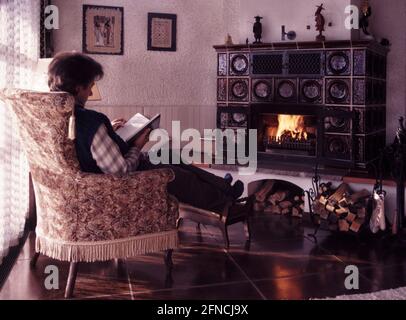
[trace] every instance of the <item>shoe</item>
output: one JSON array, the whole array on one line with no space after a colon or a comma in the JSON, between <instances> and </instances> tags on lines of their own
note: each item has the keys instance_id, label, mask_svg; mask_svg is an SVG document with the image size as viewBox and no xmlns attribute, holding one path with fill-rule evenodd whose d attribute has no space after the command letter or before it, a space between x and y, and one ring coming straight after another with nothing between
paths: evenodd
<instances>
[{"instance_id":1,"label":"shoe","mask_svg":"<svg viewBox=\"0 0 406 320\"><path fill-rule=\"evenodd\" d=\"M231 195L235 200L239 198L240 198L244 191L244 185L242 181L238 180L237 180L231 188Z\"/></svg>"},{"instance_id":2,"label":"shoe","mask_svg":"<svg viewBox=\"0 0 406 320\"><path fill-rule=\"evenodd\" d=\"M231 174L229 173L227 173L224 177L224 179L227 183L231 185L231 184L233 180L233 178Z\"/></svg>"}]
</instances>

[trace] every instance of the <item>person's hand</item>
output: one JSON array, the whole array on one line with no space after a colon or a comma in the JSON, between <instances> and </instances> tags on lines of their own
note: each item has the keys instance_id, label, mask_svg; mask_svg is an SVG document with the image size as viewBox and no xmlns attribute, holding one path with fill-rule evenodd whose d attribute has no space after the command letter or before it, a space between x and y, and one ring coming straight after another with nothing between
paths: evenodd
<instances>
[{"instance_id":1,"label":"person's hand","mask_svg":"<svg viewBox=\"0 0 406 320\"><path fill-rule=\"evenodd\" d=\"M143 131L134 141L133 145L139 149L141 150L149 140L149 137L151 130L152 129L148 128L144 130Z\"/></svg>"},{"instance_id":2,"label":"person's hand","mask_svg":"<svg viewBox=\"0 0 406 320\"><path fill-rule=\"evenodd\" d=\"M125 119L119 118L121 119L114 119L111 123L112 126L114 131L115 131L124 126L124 125L127 121Z\"/></svg>"}]
</instances>

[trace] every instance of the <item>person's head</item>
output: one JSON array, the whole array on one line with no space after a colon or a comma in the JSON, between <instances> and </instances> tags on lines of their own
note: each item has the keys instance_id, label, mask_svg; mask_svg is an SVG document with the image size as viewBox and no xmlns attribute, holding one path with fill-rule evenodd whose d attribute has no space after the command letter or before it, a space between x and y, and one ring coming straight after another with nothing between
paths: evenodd
<instances>
[{"instance_id":1,"label":"person's head","mask_svg":"<svg viewBox=\"0 0 406 320\"><path fill-rule=\"evenodd\" d=\"M72 94L78 102L84 105L87 101L88 97L92 95L91 89L93 86L95 81L100 80L104 74L103 67L95 60L83 54L74 52L64 52L56 55L50 64L48 70L48 85L51 91L64 91Z\"/></svg>"}]
</instances>

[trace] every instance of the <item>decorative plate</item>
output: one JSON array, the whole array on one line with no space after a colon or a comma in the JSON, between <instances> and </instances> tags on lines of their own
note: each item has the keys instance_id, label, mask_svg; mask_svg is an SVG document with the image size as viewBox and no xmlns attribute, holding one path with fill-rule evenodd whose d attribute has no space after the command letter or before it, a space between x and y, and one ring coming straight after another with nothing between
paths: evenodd
<instances>
[{"instance_id":1,"label":"decorative plate","mask_svg":"<svg viewBox=\"0 0 406 320\"><path fill-rule=\"evenodd\" d=\"M334 138L330 140L329 145L329 149L330 153L335 154L342 154L346 152L347 152L346 147L342 140L338 138Z\"/></svg>"},{"instance_id":2,"label":"decorative plate","mask_svg":"<svg viewBox=\"0 0 406 320\"><path fill-rule=\"evenodd\" d=\"M257 98L262 99L267 99L271 94L271 88L270 84L264 81L260 81L256 83L254 87L254 93Z\"/></svg>"},{"instance_id":3,"label":"decorative plate","mask_svg":"<svg viewBox=\"0 0 406 320\"><path fill-rule=\"evenodd\" d=\"M240 113L233 113L232 116L233 120L238 124L242 124L242 123L246 122L247 119L246 114Z\"/></svg>"},{"instance_id":4,"label":"decorative plate","mask_svg":"<svg viewBox=\"0 0 406 320\"><path fill-rule=\"evenodd\" d=\"M303 85L302 92L305 99L305 100L313 102L314 101L318 100L321 96L321 86L317 81L313 80L308 80L310 81L306 81Z\"/></svg>"},{"instance_id":5,"label":"decorative plate","mask_svg":"<svg viewBox=\"0 0 406 320\"><path fill-rule=\"evenodd\" d=\"M349 93L349 89L346 83L341 81L336 81L332 83L329 88L329 92L332 100L339 102L344 101L347 97Z\"/></svg>"},{"instance_id":6,"label":"decorative plate","mask_svg":"<svg viewBox=\"0 0 406 320\"><path fill-rule=\"evenodd\" d=\"M236 55L236 56L232 58L231 66L234 72L238 74L243 74L247 71L248 67L248 60L246 56L242 55Z\"/></svg>"},{"instance_id":7,"label":"decorative plate","mask_svg":"<svg viewBox=\"0 0 406 320\"><path fill-rule=\"evenodd\" d=\"M346 121L344 118L331 117L327 117L326 119L325 117L325 129L328 130L336 130L340 129L340 130L345 128L347 122Z\"/></svg>"},{"instance_id":8,"label":"decorative plate","mask_svg":"<svg viewBox=\"0 0 406 320\"><path fill-rule=\"evenodd\" d=\"M285 99L288 99L294 97L295 92L295 88L293 83L289 81L282 81L279 85L278 90L279 96Z\"/></svg>"},{"instance_id":9,"label":"decorative plate","mask_svg":"<svg viewBox=\"0 0 406 320\"><path fill-rule=\"evenodd\" d=\"M337 52L332 55L329 60L329 65L333 73L338 74L344 73L348 68L349 64L349 62L348 58L345 54L341 52Z\"/></svg>"},{"instance_id":10,"label":"decorative plate","mask_svg":"<svg viewBox=\"0 0 406 320\"><path fill-rule=\"evenodd\" d=\"M233 96L240 99L244 99L248 94L248 88L246 83L242 81L236 81L232 86L232 92Z\"/></svg>"}]
</instances>

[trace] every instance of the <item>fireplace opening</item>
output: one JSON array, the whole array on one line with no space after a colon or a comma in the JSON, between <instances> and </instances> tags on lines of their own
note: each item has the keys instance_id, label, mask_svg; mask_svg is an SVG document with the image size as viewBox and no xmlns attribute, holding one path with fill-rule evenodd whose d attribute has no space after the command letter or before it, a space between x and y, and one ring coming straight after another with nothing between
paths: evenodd
<instances>
[{"instance_id":1,"label":"fireplace opening","mask_svg":"<svg viewBox=\"0 0 406 320\"><path fill-rule=\"evenodd\" d=\"M317 144L317 117L313 115L275 114L264 113L260 115L260 132L258 136L258 149L273 154L282 154L312 156L316 156Z\"/></svg>"}]
</instances>

